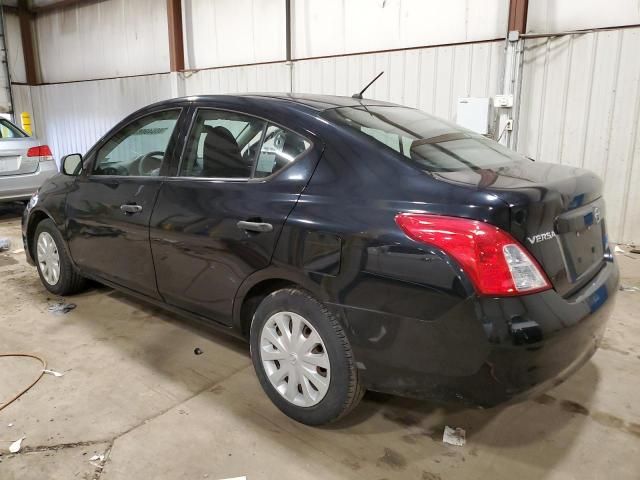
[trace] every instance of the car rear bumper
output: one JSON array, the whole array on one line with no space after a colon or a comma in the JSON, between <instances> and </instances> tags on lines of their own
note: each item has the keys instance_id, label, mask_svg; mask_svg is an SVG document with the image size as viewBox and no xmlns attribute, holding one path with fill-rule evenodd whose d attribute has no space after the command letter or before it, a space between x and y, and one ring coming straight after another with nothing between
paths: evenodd
<instances>
[{"instance_id":1,"label":"car rear bumper","mask_svg":"<svg viewBox=\"0 0 640 480\"><path fill-rule=\"evenodd\" d=\"M38 169L34 172L29 174L12 175L8 176L0 176L0 201L26 200L30 198L44 182L44 181L57 173L57 168L54 161L44 161L39 163Z\"/></svg>"},{"instance_id":2,"label":"car rear bumper","mask_svg":"<svg viewBox=\"0 0 640 480\"><path fill-rule=\"evenodd\" d=\"M526 296L506 298L467 298L435 321L426 321L335 305L331 309L343 318L363 382L369 389L394 394L449 402L454 401L487 407L537 394L561 382L586 362L596 350L601 339L617 293L619 274L616 264L607 262L590 283L574 296L566 299L552 290Z\"/></svg>"}]
</instances>

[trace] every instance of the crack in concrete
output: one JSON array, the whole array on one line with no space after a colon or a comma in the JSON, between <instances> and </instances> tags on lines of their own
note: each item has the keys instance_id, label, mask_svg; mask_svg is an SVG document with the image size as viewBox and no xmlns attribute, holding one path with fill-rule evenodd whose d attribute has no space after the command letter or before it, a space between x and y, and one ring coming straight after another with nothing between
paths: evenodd
<instances>
[{"instance_id":1,"label":"crack in concrete","mask_svg":"<svg viewBox=\"0 0 640 480\"><path fill-rule=\"evenodd\" d=\"M210 390L228 380L237 374L248 368L252 368L252 364L249 364L234 371L225 377L212 383L205 387L199 390L183 400L170 406L165 409L135 425L112 438L112 442L114 442L125 435L150 422L194 398Z\"/></svg>"},{"instance_id":2,"label":"crack in concrete","mask_svg":"<svg viewBox=\"0 0 640 480\"><path fill-rule=\"evenodd\" d=\"M92 463L95 467L92 480L99 480L104 470L105 465L109 458L111 451L113 447L113 441L111 441L108 447L105 451L103 460L100 461L97 465Z\"/></svg>"},{"instance_id":3,"label":"crack in concrete","mask_svg":"<svg viewBox=\"0 0 640 480\"><path fill-rule=\"evenodd\" d=\"M54 445L32 446L26 446L16 453L12 453L6 456L8 457L11 456L15 456L23 454L44 452L55 451L73 448L92 446L97 444L106 443L110 444L113 441L109 440L96 440L94 441L86 441L67 443L60 444Z\"/></svg>"},{"instance_id":4,"label":"crack in concrete","mask_svg":"<svg viewBox=\"0 0 640 480\"><path fill-rule=\"evenodd\" d=\"M115 441L183 404L203 393L210 391L217 386L223 383L244 370L252 367L251 363L235 370L228 375L210 384L194 393L188 397L174 404L152 416L147 418L139 423L109 439L96 440L92 441L84 441L45 446L25 446L18 453L6 455L6 458L32 453L53 452L66 449L91 446L99 444L107 444L108 446L104 454L104 459L97 464L91 463L95 468L93 473L92 480L99 480L110 457ZM0 457L4 456L0 453Z\"/></svg>"}]
</instances>

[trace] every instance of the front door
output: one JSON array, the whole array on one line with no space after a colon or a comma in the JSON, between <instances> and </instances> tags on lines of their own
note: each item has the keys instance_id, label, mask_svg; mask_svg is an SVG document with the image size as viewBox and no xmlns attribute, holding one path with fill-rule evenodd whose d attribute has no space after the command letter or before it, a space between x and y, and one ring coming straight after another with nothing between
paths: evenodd
<instances>
[{"instance_id":1,"label":"front door","mask_svg":"<svg viewBox=\"0 0 640 480\"><path fill-rule=\"evenodd\" d=\"M230 324L234 297L241 283L252 273L268 265L282 227L313 171L322 149L307 138L262 119L239 113L212 109L201 109L196 112L176 177L166 179L161 188L151 221L151 241L159 291L167 302L226 324Z\"/></svg>"},{"instance_id":2,"label":"front door","mask_svg":"<svg viewBox=\"0 0 640 480\"><path fill-rule=\"evenodd\" d=\"M161 186L164 172L173 153L176 126L182 110L177 108L148 114L134 120L115 132L88 155L85 165L88 170L77 178L75 189L67 196L68 242L73 260L82 270L146 295L159 299L149 241L149 223L154 204Z\"/></svg>"}]
</instances>

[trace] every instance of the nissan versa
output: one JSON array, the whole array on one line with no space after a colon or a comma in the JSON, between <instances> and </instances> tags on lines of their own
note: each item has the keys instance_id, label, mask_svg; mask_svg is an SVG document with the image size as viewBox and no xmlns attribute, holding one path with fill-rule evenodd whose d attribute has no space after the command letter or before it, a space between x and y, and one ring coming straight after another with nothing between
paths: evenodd
<instances>
[{"instance_id":1,"label":"nissan versa","mask_svg":"<svg viewBox=\"0 0 640 480\"><path fill-rule=\"evenodd\" d=\"M599 345L620 277L608 245L601 181L590 172L573 167L533 162L486 138L411 108L358 98L303 95L258 94L238 96L200 96L159 102L128 116L84 155L65 156L61 173L46 181L27 206L22 223L27 260L36 265L45 288L57 295L77 293L90 278L195 319L207 321L249 341L253 363L262 388L280 410L303 424L324 424L347 414L367 390L486 406L531 395L561 381L589 359Z\"/></svg>"}]
</instances>

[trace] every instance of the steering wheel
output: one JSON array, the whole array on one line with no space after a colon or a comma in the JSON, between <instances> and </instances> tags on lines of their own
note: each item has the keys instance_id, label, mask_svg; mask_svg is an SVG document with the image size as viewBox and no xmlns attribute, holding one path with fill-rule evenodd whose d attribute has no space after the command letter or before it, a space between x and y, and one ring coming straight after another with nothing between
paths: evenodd
<instances>
[{"instance_id":1,"label":"steering wheel","mask_svg":"<svg viewBox=\"0 0 640 480\"><path fill-rule=\"evenodd\" d=\"M161 151L153 151L145 154L141 156L138 165L139 174L144 176L153 175L157 175L158 172L153 173L160 169L165 152Z\"/></svg>"}]
</instances>

